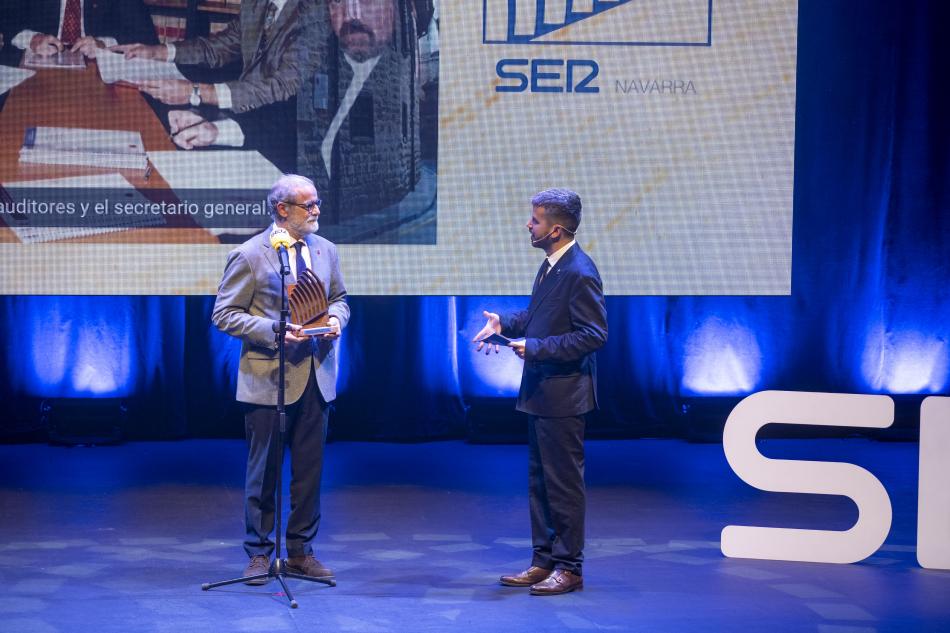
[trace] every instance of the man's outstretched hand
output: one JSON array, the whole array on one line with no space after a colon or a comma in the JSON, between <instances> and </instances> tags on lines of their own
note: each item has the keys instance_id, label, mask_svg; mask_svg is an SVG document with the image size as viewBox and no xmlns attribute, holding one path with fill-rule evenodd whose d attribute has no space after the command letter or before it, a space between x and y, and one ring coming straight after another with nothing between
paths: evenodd
<instances>
[{"instance_id":1,"label":"man's outstretched hand","mask_svg":"<svg viewBox=\"0 0 950 633\"><path fill-rule=\"evenodd\" d=\"M485 326L477 333L472 342L477 344L476 352L480 351L484 348L487 355L493 348L496 354L499 352L499 346L496 344L486 344L484 340L493 334L501 334L501 327L500 318L498 314L483 310L483 314L488 320Z\"/></svg>"}]
</instances>

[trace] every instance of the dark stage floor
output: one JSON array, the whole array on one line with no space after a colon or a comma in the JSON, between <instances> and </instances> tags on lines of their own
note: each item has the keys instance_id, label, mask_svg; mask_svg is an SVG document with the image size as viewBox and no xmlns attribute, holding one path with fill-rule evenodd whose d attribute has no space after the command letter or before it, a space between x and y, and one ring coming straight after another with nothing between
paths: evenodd
<instances>
[{"instance_id":1,"label":"dark stage floor","mask_svg":"<svg viewBox=\"0 0 950 633\"><path fill-rule=\"evenodd\" d=\"M241 547L244 444L234 441L196 441L89 448L58 448L41 445L0 446L0 579L0 630L6 633L72 631L240 632L333 631L365 633L439 631L817 631L821 633L884 631L950 631L950 572L925 571L915 563L917 444L854 440L764 441L766 454L852 461L870 470L883 481L894 503L894 525L884 548L866 562L846 566L729 560L718 551L719 531L727 523L846 529L855 519L856 509L847 499L763 494L744 485L728 468L719 445L643 440L588 442L589 515L585 591L560 597L537 597L495 584L500 573L521 569L529 560L525 446L476 446L453 442L411 445L331 443L324 483L324 520L318 540L318 557L337 572L337 588L290 581L301 608L292 611L274 583L265 587L232 586L202 593L200 583L239 575L246 561Z\"/></svg>"}]
</instances>

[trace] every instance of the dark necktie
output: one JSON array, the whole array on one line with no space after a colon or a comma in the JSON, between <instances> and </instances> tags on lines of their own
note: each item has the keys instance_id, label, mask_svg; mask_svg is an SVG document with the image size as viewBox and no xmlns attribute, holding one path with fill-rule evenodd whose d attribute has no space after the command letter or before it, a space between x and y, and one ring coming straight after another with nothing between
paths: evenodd
<instances>
[{"instance_id":1,"label":"dark necktie","mask_svg":"<svg viewBox=\"0 0 950 633\"><path fill-rule=\"evenodd\" d=\"M273 2L269 2L265 14L258 52L259 55L265 48L267 44L269 35L275 20L277 10L277 6Z\"/></svg>"},{"instance_id":2,"label":"dark necktie","mask_svg":"<svg viewBox=\"0 0 950 633\"><path fill-rule=\"evenodd\" d=\"M540 268L538 273L533 287L532 294L536 292L551 267L547 258L545 258Z\"/></svg>"},{"instance_id":3,"label":"dark necktie","mask_svg":"<svg viewBox=\"0 0 950 633\"><path fill-rule=\"evenodd\" d=\"M67 0L64 11L61 35L61 41L67 45L71 45L81 38L81 7L80 0Z\"/></svg>"},{"instance_id":4,"label":"dark necktie","mask_svg":"<svg viewBox=\"0 0 950 633\"><path fill-rule=\"evenodd\" d=\"M298 242L293 245L296 251L296 274L298 281L303 271L309 268L306 263L303 253L304 242Z\"/></svg>"}]
</instances>

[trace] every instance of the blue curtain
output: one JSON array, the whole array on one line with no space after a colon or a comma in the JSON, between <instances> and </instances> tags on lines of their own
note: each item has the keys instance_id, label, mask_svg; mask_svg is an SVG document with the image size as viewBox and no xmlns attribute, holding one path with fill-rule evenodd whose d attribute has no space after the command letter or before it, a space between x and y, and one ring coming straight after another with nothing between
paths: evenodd
<instances>
[{"instance_id":1,"label":"blue curtain","mask_svg":"<svg viewBox=\"0 0 950 633\"><path fill-rule=\"evenodd\" d=\"M676 419L685 400L738 396L766 388L902 394L946 393L950 384L950 114L950 65L943 40L950 13L946 3L800 1L792 291L790 297L609 297L609 342L599 354L601 410L592 418L591 431L605 435L676 435L683 432ZM43 297L0 297L3 341L0 434L8 438L36 424L38 400L55 397L121 397L130 403L129 434L135 437L240 436L243 426L233 395L239 345L210 326L211 297ZM474 417L510 410L521 367L510 353L491 358L475 354L468 340L483 322L482 309L510 310L526 304L526 297L351 297L353 316L342 343L342 375L332 433L341 438L419 440L470 435Z\"/></svg>"}]
</instances>

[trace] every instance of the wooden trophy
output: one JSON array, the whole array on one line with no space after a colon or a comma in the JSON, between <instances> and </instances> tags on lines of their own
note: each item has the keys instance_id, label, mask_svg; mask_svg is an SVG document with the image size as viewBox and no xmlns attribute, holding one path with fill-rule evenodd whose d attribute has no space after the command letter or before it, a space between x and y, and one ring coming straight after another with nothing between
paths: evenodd
<instances>
[{"instance_id":1,"label":"wooden trophy","mask_svg":"<svg viewBox=\"0 0 950 633\"><path fill-rule=\"evenodd\" d=\"M328 300L326 291L322 283L310 269L305 269L298 277L296 283L289 284L288 297L291 314L291 322L302 326L306 329L328 327Z\"/></svg>"}]
</instances>

